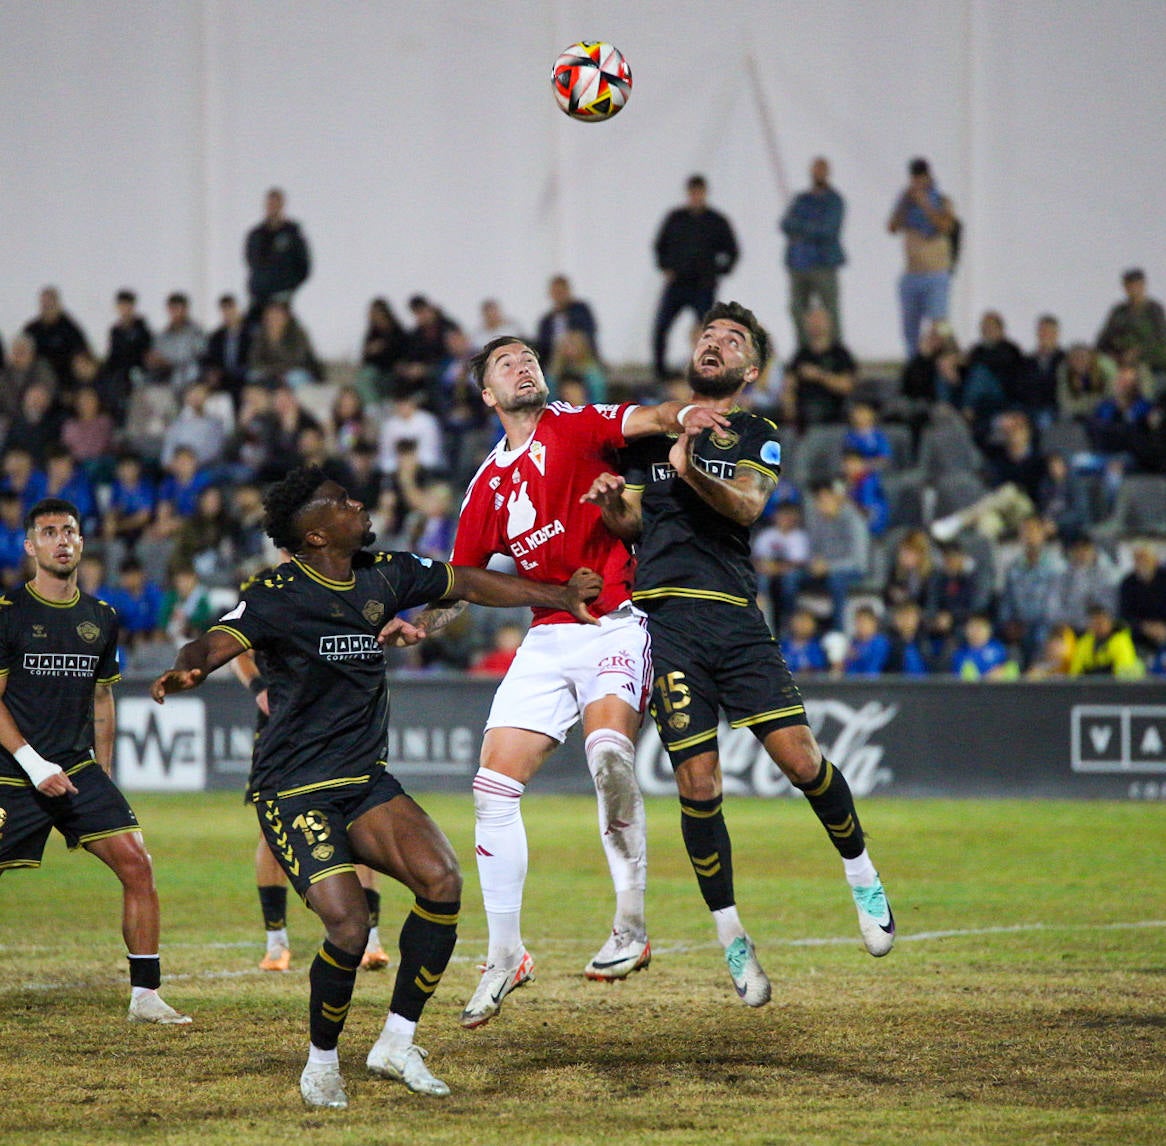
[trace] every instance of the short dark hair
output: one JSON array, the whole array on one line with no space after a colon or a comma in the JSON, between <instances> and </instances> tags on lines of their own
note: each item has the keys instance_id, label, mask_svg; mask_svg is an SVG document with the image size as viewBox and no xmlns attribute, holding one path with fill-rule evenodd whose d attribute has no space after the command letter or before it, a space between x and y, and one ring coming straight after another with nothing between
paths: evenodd
<instances>
[{"instance_id":1,"label":"short dark hair","mask_svg":"<svg viewBox=\"0 0 1166 1146\"><path fill-rule=\"evenodd\" d=\"M115 302L121 302L136 303L137 297L134 291L127 288L123 288L116 293Z\"/></svg>"},{"instance_id":2,"label":"short dark hair","mask_svg":"<svg viewBox=\"0 0 1166 1146\"><path fill-rule=\"evenodd\" d=\"M220 308L230 304L232 305L236 303L236 295L229 293L223 293L218 299L218 305Z\"/></svg>"},{"instance_id":3,"label":"short dark hair","mask_svg":"<svg viewBox=\"0 0 1166 1146\"><path fill-rule=\"evenodd\" d=\"M911 176L930 175L930 168L928 160L922 157L916 157L911 159L908 165L908 171Z\"/></svg>"},{"instance_id":4,"label":"short dark hair","mask_svg":"<svg viewBox=\"0 0 1166 1146\"><path fill-rule=\"evenodd\" d=\"M502 335L491 340L469 359L468 366L469 374L480 390L484 390L484 380L489 358L496 350L505 345L514 344L522 345L528 349L539 359L538 348L522 337L515 335Z\"/></svg>"},{"instance_id":5,"label":"short dark hair","mask_svg":"<svg viewBox=\"0 0 1166 1146\"><path fill-rule=\"evenodd\" d=\"M701 174L692 174L687 181L686 186L689 190L698 188L707 190L707 179Z\"/></svg>"},{"instance_id":6,"label":"short dark hair","mask_svg":"<svg viewBox=\"0 0 1166 1146\"><path fill-rule=\"evenodd\" d=\"M317 465L298 467L292 470L280 481L268 488L263 499L265 513L264 530L277 547L294 553L302 544L303 536L295 520L317 491L329 478Z\"/></svg>"},{"instance_id":7,"label":"short dark hair","mask_svg":"<svg viewBox=\"0 0 1166 1146\"><path fill-rule=\"evenodd\" d=\"M49 497L40 500L30 508L25 517L24 525L26 533L33 530L37 521L42 517L53 515L71 515L80 525L81 516L73 503L61 498Z\"/></svg>"},{"instance_id":8,"label":"short dark hair","mask_svg":"<svg viewBox=\"0 0 1166 1146\"><path fill-rule=\"evenodd\" d=\"M167 296L166 303L167 306L177 306L175 305L189 306L189 298L184 292L172 292Z\"/></svg>"},{"instance_id":9,"label":"short dark hair","mask_svg":"<svg viewBox=\"0 0 1166 1146\"><path fill-rule=\"evenodd\" d=\"M752 311L735 301L715 303L703 317L702 328L717 320L727 320L737 323L746 328L754 345L758 370L763 372L769 361L771 348L769 335Z\"/></svg>"},{"instance_id":10,"label":"short dark hair","mask_svg":"<svg viewBox=\"0 0 1166 1146\"><path fill-rule=\"evenodd\" d=\"M1122 282L1127 283L1135 281L1145 281L1146 276L1144 270L1139 267L1133 267L1126 270L1122 275Z\"/></svg>"}]
</instances>

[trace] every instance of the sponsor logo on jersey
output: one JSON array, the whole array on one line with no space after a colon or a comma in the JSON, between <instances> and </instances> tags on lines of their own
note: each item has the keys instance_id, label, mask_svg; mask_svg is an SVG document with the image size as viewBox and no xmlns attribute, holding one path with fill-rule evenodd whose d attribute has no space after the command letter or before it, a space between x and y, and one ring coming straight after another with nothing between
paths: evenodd
<instances>
[{"instance_id":1,"label":"sponsor logo on jersey","mask_svg":"<svg viewBox=\"0 0 1166 1146\"><path fill-rule=\"evenodd\" d=\"M240 601L233 609L222 616L219 621L223 622L238 619L242 617L246 608L246 601ZM270 584L270 582L265 582L265 584Z\"/></svg>"},{"instance_id":2,"label":"sponsor logo on jersey","mask_svg":"<svg viewBox=\"0 0 1166 1146\"><path fill-rule=\"evenodd\" d=\"M511 491L506 500L508 514L507 529L507 538L515 538L526 533L532 529L537 519L537 511L529 495L527 481L522 481L519 489Z\"/></svg>"},{"instance_id":3,"label":"sponsor logo on jersey","mask_svg":"<svg viewBox=\"0 0 1166 1146\"><path fill-rule=\"evenodd\" d=\"M676 477L676 470L671 464L665 463L653 463L651 468L652 482L661 482L670 480Z\"/></svg>"},{"instance_id":4,"label":"sponsor logo on jersey","mask_svg":"<svg viewBox=\"0 0 1166 1146\"><path fill-rule=\"evenodd\" d=\"M92 678L96 673L98 657L91 654L45 654L25 653L23 667L32 676L50 676Z\"/></svg>"},{"instance_id":5,"label":"sponsor logo on jersey","mask_svg":"<svg viewBox=\"0 0 1166 1146\"><path fill-rule=\"evenodd\" d=\"M311 850L311 854L314 859L320 862L325 862L331 858L335 850L332 844L318 844Z\"/></svg>"},{"instance_id":6,"label":"sponsor logo on jersey","mask_svg":"<svg viewBox=\"0 0 1166 1146\"><path fill-rule=\"evenodd\" d=\"M762 446L760 452L760 457L762 461L768 465L776 467L781 465L781 448L779 443L775 441L766 441Z\"/></svg>"},{"instance_id":7,"label":"sponsor logo on jersey","mask_svg":"<svg viewBox=\"0 0 1166 1146\"><path fill-rule=\"evenodd\" d=\"M324 659L330 661L354 660L365 661L380 660L384 655L373 634L335 634L321 637L319 643L319 655Z\"/></svg>"},{"instance_id":8,"label":"sponsor logo on jersey","mask_svg":"<svg viewBox=\"0 0 1166 1146\"><path fill-rule=\"evenodd\" d=\"M736 462L704 458L698 455L694 455L693 460L699 467L711 476L726 480L731 480L735 476Z\"/></svg>"},{"instance_id":9,"label":"sponsor logo on jersey","mask_svg":"<svg viewBox=\"0 0 1166 1146\"><path fill-rule=\"evenodd\" d=\"M544 544L551 538L565 533L565 528L559 519L556 519L548 525L539 528L520 538L511 541L511 551L517 558L530 553ZM524 568L527 563L523 562Z\"/></svg>"},{"instance_id":10,"label":"sponsor logo on jersey","mask_svg":"<svg viewBox=\"0 0 1166 1146\"><path fill-rule=\"evenodd\" d=\"M620 408L618 405L610 404L596 404L593 407L601 416L609 420L613 420L618 416Z\"/></svg>"},{"instance_id":11,"label":"sponsor logo on jersey","mask_svg":"<svg viewBox=\"0 0 1166 1146\"><path fill-rule=\"evenodd\" d=\"M369 600L365 604L362 610L362 616L371 624L375 625L379 623L384 615L385 607L381 601Z\"/></svg>"},{"instance_id":12,"label":"sponsor logo on jersey","mask_svg":"<svg viewBox=\"0 0 1166 1146\"><path fill-rule=\"evenodd\" d=\"M541 475L545 476L546 447L539 440L533 440L529 448L529 454L533 463Z\"/></svg>"},{"instance_id":13,"label":"sponsor logo on jersey","mask_svg":"<svg viewBox=\"0 0 1166 1146\"><path fill-rule=\"evenodd\" d=\"M43 639L47 637L47 632L45 626L42 624L33 624L32 629L34 638L39 639Z\"/></svg>"},{"instance_id":14,"label":"sponsor logo on jersey","mask_svg":"<svg viewBox=\"0 0 1166 1146\"><path fill-rule=\"evenodd\" d=\"M100 636L100 628L95 622L87 620L81 623L76 627L76 631L83 641L91 644L97 641Z\"/></svg>"},{"instance_id":15,"label":"sponsor logo on jersey","mask_svg":"<svg viewBox=\"0 0 1166 1146\"><path fill-rule=\"evenodd\" d=\"M121 699L117 705L116 781L125 790L160 790L201 791L205 788L207 768L207 718L205 702L201 698L170 696L162 707L146 696Z\"/></svg>"}]
</instances>

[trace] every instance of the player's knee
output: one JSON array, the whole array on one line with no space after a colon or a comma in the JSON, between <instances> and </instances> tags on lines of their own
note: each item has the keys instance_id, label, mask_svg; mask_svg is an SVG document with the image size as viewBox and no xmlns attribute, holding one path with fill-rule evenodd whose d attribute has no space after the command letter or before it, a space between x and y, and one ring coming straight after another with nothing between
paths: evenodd
<instances>
[{"instance_id":1,"label":"player's knee","mask_svg":"<svg viewBox=\"0 0 1166 1146\"><path fill-rule=\"evenodd\" d=\"M330 914L322 919L327 937L331 943L343 950L352 953L362 953L366 947L370 926L370 921L367 911L354 910L344 914Z\"/></svg>"},{"instance_id":2,"label":"player's knee","mask_svg":"<svg viewBox=\"0 0 1166 1146\"><path fill-rule=\"evenodd\" d=\"M722 780L718 758L711 754L705 754L685 761L676 768L676 778L678 794L682 799L702 801L715 799L722 791Z\"/></svg>"},{"instance_id":3,"label":"player's knee","mask_svg":"<svg viewBox=\"0 0 1166 1146\"><path fill-rule=\"evenodd\" d=\"M153 891L154 882L151 857L142 844L137 843L121 850L114 868L119 880L127 889L135 891Z\"/></svg>"},{"instance_id":4,"label":"player's knee","mask_svg":"<svg viewBox=\"0 0 1166 1146\"><path fill-rule=\"evenodd\" d=\"M819 746L809 729L803 725L778 730L766 738L766 747L771 757L790 781L797 784L808 784L818 776L821 767L822 755Z\"/></svg>"},{"instance_id":5,"label":"player's knee","mask_svg":"<svg viewBox=\"0 0 1166 1146\"><path fill-rule=\"evenodd\" d=\"M456 858L452 855L435 856L424 874L420 893L424 898L441 903L460 901L462 890L462 877Z\"/></svg>"},{"instance_id":6,"label":"player's knee","mask_svg":"<svg viewBox=\"0 0 1166 1146\"><path fill-rule=\"evenodd\" d=\"M597 788L602 790L610 784L626 782L629 777L634 781L635 758L635 748L631 740L622 733L608 729L602 729L590 734L585 741L585 757Z\"/></svg>"}]
</instances>

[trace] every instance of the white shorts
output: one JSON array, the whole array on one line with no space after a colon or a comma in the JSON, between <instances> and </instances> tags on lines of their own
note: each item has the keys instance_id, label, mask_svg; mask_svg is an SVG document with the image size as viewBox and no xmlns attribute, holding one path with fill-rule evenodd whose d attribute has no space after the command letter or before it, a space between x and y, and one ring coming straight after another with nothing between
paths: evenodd
<instances>
[{"instance_id":1,"label":"white shorts","mask_svg":"<svg viewBox=\"0 0 1166 1146\"><path fill-rule=\"evenodd\" d=\"M529 630L496 693L484 728L509 727L541 732L561 742L589 704L609 695L618 697L639 713L643 713L651 686L650 641L644 612L628 604L602 618L598 626L567 623L536 626Z\"/></svg>"}]
</instances>

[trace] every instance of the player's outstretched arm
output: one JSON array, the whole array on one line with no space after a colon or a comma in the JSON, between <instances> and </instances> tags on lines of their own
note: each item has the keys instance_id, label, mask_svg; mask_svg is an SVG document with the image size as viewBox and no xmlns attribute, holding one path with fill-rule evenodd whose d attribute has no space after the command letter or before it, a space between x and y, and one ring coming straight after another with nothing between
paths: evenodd
<instances>
[{"instance_id":1,"label":"player's outstretched arm","mask_svg":"<svg viewBox=\"0 0 1166 1146\"><path fill-rule=\"evenodd\" d=\"M219 629L202 635L184 646L178 652L173 669L159 676L151 685L150 694L156 702L163 703L166 695L199 687L209 674L243 652L245 647L233 636Z\"/></svg>"},{"instance_id":2,"label":"player's outstretched arm","mask_svg":"<svg viewBox=\"0 0 1166 1146\"><path fill-rule=\"evenodd\" d=\"M652 406L637 406L628 413L623 426L624 438L629 439L660 433L675 433L687 430L695 432L711 427L725 428L730 424L726 416L707 407L671 401Z\"/></svg>"},{"instance_id":3,"label":"player's outstretched arm","mask_svg":"<svg viewBox=\"0 0 1166 1146\"><path fill-rule=\"evenodd\" d=\"M716 477L691 462L691 450L698 434L687 430L674 444L669 454L669 460L676 470L678 476L697 492L701 498L719 513L740 525L751 526L760 516L775 485L772 479L756 469L739 467L731 481Z\"/></svg>"},{"instance_id":4,"label":"player's outstretched arm","mask_svg":"<svg viewBox=\"0 0 1166 1146\"><path fill-rule=\"evenodd\" d=\"M616 536L627 542L637 541L642 531L642 520L641 491L629 490L623 477L613 473L604 473L595 478L589 490L579 499L583 503L595 504L599 507L604 526Z\"/></svg>"},{"instance_id":5,"label":"player's outstretched arm","mask_svg":"<svg viewBox=\"0 0 1166 1146\"><path fill-rule=\"evenodd\" d=\"M582 623L599 624L587 607L587 602L595 599L602 590L603 582L599 575L586 568L576 570L566 585L550 584L468 566L453 565L454 580L450 596L467 602L499 607L520 606L542 607L567 611Z\"/></svg>"}]
</instances>

